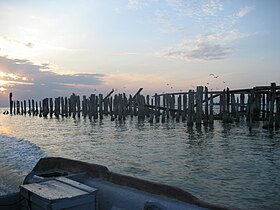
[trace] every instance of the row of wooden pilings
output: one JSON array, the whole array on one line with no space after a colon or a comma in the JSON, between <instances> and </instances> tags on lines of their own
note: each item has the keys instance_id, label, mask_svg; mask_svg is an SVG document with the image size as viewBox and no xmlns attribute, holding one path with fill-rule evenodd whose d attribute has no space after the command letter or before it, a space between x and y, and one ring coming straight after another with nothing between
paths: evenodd
<instances>
[{"instance_id":1,"label":"row of wooden pilings","mask_svg":"<svg viewBox=\"0 0 280 210\"><path fill-rule=\"evenodd\" d=\"M104 115L110 115L112 120L118 119L119 121L123 121L129 116L138 116L138 119L148 119L149 123L158 122L164 122L170 118L174 119L178 122L182 121L186 121L188 125L213 124L215 119L219 119L226 123L238 121L245 116L250 128L251 128L254 121L265 121L264 128L280 128L280 87L273 83L269 86L262 86L246 89L232 90L226 89L222 91L208 91L208 87L199 86L195 90L190 90L186 92L171 93L148 95L141 95L142 88L140 88L134 96L124 94L116 94L112 96L114 89L109 93L104 98L102 94L91 94L89 97L83 96L82 101L78 95L73 94L69 97L58 97L53 100L52 98L46 98L38 102L34 100L12 101L12 93L10 93L10 114L25 115L27 114L35 116L46 117L68 117L72 116L74 118L87 117L91 119L103 119Z\"/></svg>"}]
</instances>

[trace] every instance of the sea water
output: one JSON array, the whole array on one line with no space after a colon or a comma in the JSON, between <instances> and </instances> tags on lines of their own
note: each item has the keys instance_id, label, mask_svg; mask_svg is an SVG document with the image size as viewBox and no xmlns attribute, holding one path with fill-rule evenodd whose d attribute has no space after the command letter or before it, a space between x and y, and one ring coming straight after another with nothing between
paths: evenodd
<instances>
[{"instance_id":1,"label":"sea water","mask_svg":"<svg viewBox=\"0 0 280 210\"><path fill-rule=\"evenodd\" d=\"M97 120L65 118L43 118L17 115L19 116L2 115L4 109L0 110L0 195L17 191L25 176L34 166L41 157L58 156L69 158L105 165L112 171L140 178L176 186L190 192L202 200L219 205L244 209L280 209L280 130L262 130L262 123L256 123L250 133L245 121L229 124L224 124L219 121L215 121L213 126L197 126L189 127L183 122L177 123L171 119L164 123L151 123L128 117L125 122L111 121L109 116L101 120Z\"/></svg>"}]
</instances>

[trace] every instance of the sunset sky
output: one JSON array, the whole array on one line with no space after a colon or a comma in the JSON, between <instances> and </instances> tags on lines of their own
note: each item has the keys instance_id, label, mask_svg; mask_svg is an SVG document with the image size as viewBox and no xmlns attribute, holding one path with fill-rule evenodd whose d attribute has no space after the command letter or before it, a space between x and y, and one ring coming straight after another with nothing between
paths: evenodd
<instances>
[{"instance_id":1,"label":"sunset sky","mask_svg":"<svg viewBox=\"0 0 280 210\"><path fill-rule=\"evenodd\" d=\"M44 1L32 0L0 0L0 106L7 105L9 92L13 92L15 98L19 100L33 98L40 100L45 97L68 96L73 92L82 95L88 95L92 93L107 93L113 88L119 92L135 93L140 87L144 87L143 93L159 93L192 89L198 85L207 86L211 89L236 88L245 88L260 85L269 85L271 81L280 84L280 0L204 0L200 1L188 0L51 0Z\"/></svg>"}]
</instances>

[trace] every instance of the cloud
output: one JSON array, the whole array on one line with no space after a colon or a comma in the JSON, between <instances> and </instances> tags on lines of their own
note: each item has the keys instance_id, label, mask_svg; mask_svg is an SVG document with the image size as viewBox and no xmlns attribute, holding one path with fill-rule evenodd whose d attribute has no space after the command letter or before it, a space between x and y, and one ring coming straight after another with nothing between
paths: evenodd
<instances>
[{"instance_id":1,"label":"cloud","mask_svg":"<svg viewBox=\"0 0 280 210\"><path fill-rule=\"evenodd\" d=\"M25 59L10 59L4 56L0 56L0 83L1 87L16 93L19 98L26 99L31 97L41 99L45 97L53 97L58 96L69 95L73 92L87 94L95 87L103 84L103 77L106 75L100 74L81 73L79 74L59 74L51 71L49 64L43 64L37 65Z\"/></svg>"},{"instance_id":2,"label":"cloud","mask_svg":"<svg viewBox=\"0 0 280 210\"><path fill-rule=\"evenodd\" d=\"M174 32L183 31L185 28L181 25L182 26L174 24L173 24L169 16L165 13L161 11L157 11L156 10L155 15L162 29L167 32Z\"/></svg>"},{"instance_id":3,"label":"cloud","mask_svg":"<svg viewBox=\"0 0 280 210\"><path fill-rule=\"evenodd\" d=\"M223 7L222 3L218 0L212 0L203 4L202 5L202 10L206 15L213 16L217 14L218 12L223 10Z\"/></svg>"},{"instance_id":4,"label":"cloud","mask_svg":"<svg viewBox=\"0 0 280 210\"><path fill-rule=\"evenodd\" d=\"M195 38L197 39L191 40L189 39L185 40L173 48L157 53L160 56L169 58L174 59L188 60L189 61L200 60L209 61L225 59L233 50L232 48L228 47L223 44L219 42L217 42L217 37L209 35L207 36L199 36Z\"/></svg>"},{"instance_id":5,"label":"cloud","mask_svg":"<svg viewBox=\"0 0 280 210\"><path fill-rule=\"evenodd\" d=\"M213 16L217 14L218 12L223 10L223 4L218 0L194 1L196 0L187 1L181 0L167 0L168 5L180 16L190 16L198 18L200 18L203 16Z\"/></svg>"},{"instance_id":6,"label":"cloud","mask_svg":"<svg viewBox=\"0 0 280 210\"><path fill-rule=\"evenodd\" d=\"M142 7L143 3L143 1L139 0L129 0L128 5L129 8L134 9L138 9Z\"/></svg>"},{"instance_id":7,"label":"cloud","mask_svg":"<svg viewBox=\"0 0 280 210\"><path fill-rule=\"evenodd\" d=\"M244 7L240 9L239 10L236 15L236 16L241 17L243 17L249 13L255 10L255 7L247 6L245 7Z\"/></svg>"},{"instance_id":8,"label":"cloud","mask_svg":"<svg viewBox=\"0 0 280 210\"><path fill-rule=\"evenodd\" d=\"M33 48L34 44L30 42L25 42L15 39L5 36L2 37L1 35L0 38L1 39L7 42L17 44L24 46L28 48Z\"/></svg>"}]
</instances>

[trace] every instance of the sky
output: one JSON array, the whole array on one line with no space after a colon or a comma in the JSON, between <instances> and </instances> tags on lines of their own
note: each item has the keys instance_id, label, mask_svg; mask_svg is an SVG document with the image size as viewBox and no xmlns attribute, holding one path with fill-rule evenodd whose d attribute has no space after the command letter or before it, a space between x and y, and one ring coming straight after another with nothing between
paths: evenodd
<instances>
[{"instance_id":1,"label":"sky","mask_svg":"<svg viewBox=\"0 0 280 210\"><path fill-rule=\"evenodd\" d=\"M115 88L115 93L135 93L140 88L144 88L142 93L147 94L170 92L187 91L201 85L206 86L211 90L246 88L262 85L268 85L272 82L280 83L280 0L117 0L50 0L46 1L30 0L0 0L0 106L7 106L10 91L16 100L33 99L40 100L46 97L68 96L72 93L88 96L93 93L101 93L106 94Z\"/></svg>"}]
</instances>

